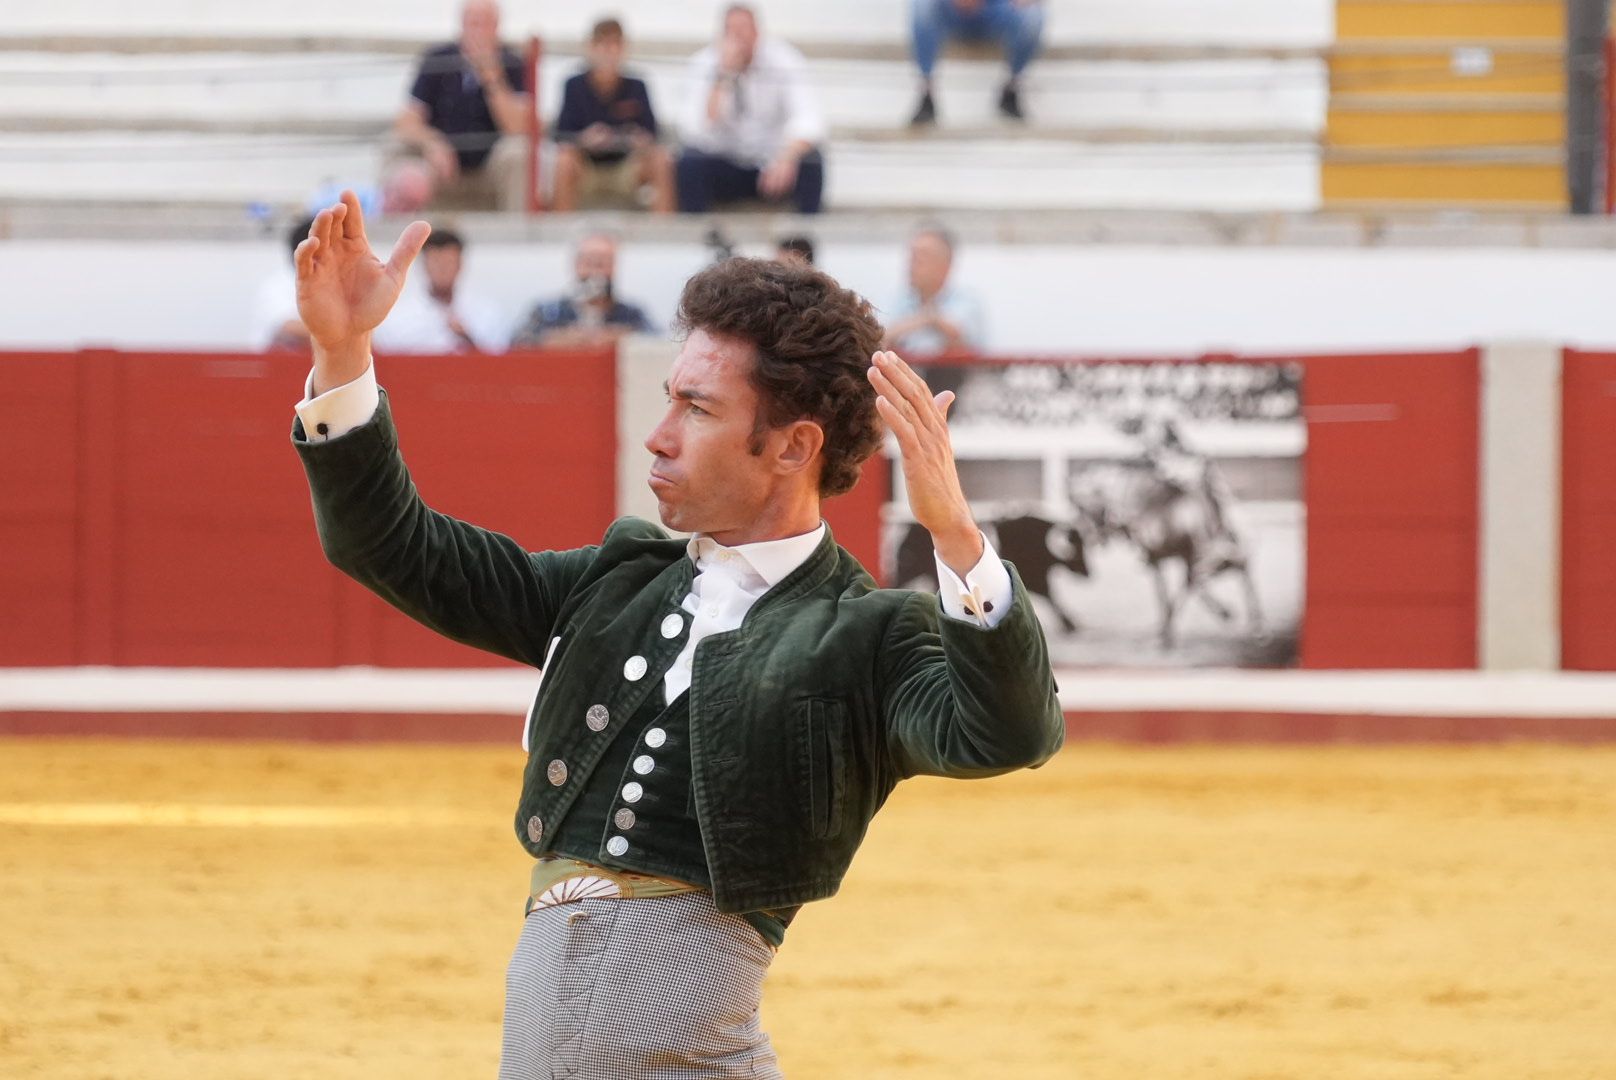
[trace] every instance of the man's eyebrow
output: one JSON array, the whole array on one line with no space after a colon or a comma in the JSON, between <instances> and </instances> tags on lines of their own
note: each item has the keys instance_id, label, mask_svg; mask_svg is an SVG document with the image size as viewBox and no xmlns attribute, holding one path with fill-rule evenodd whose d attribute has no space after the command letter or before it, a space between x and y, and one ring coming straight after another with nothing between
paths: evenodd
<instances>
[{"instance_id":1,"label":"man's eyebrow","mask_svg":"<svg viewBox=\"0 0 1616 1080\"><path fill-rule=\"evenodd\" d=\"M698 388L682 387L676 394L672 389L669 383L665 380L663 384L663 388L666 395L671 398L676 398L680 400L713 402L717 400L714 396Z\"/></svg>"}]
</instances>

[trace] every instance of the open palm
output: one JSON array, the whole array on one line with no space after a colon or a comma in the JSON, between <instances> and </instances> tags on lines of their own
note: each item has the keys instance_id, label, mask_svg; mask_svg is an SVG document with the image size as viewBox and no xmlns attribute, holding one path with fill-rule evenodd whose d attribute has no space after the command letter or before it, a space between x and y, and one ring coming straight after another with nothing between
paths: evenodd
<instances>
[{"instance_id":1,"label":"open palm","mask_svg":"<svg viewBox=\"0 0 1616 1080\"><path fill-rule=\"evenodd\" d=\"M297 302L300 316L316 345L334 349L363 337L379 325L396 302L410 267L431 229L425 222L415 221L406 228L385 265L373 254L368 241L357 195L345 190L339 203L317 213L307 238L296 248Z\"/></svg>"}]
</instances>

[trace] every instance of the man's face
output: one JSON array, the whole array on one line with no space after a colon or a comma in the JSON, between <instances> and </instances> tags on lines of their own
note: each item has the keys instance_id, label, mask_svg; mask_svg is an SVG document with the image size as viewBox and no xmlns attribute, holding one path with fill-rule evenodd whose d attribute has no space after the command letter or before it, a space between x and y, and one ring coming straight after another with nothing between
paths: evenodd
<instances>
[{"instance_id":1,"label":"man's face","mask_svg":"<svg viewBox=\"0 0 1616 1080\"><path fill-rule=\"evenodd\" d=\"M497 4L489 0L469 0L462 9L461 40L463 45L485 49L491 48L498 39L500 12Z\"/></svg>"},{"instance_id":2,"label":"man's face","mask_svg":"<svg viewBox=\"0 0 1616 1080\"><path fill-rule=\"evenodd\" d=\"M758 28L755 16L750 11L729 11L725 17L723 27L723 37L734 41L744 60L749 65L754 55L759 36Z\"/></svg>"},{"instance_id":3,"label":"man's face","mask_svg":"<svg viewBox=\"0 0 1616 1080\"><path fill-rule=\"evenodd\" d=\"M744 543L770 501L777 478L773 467L769 432L764 434L764 453L755 456L750 448L759 407L759 394L749 378L756 358L752 345L697 329L689 335L674 362L667 383L669 402L666 413L644 442L654 456L648 483L657 497L661 522L673 530L705 533L722 543Z\"/></svg>"},{"instance_id":4,"label":"man's face","mask_svg":"<svg viewBox=\"0 0 1616 1080\"><path fill-rule=\"evenodd\" d=\"M598 236L585 238L579 245L575 254L575 272L578 280L601 279L612 280L615 269L615 245L610 239Z\"/></svg>"},{"instance_id":5,"label":"man's face","mask_svg":"<svg viewBox=\"0 0 1616 1080\"><path fill-rule=\"evenodd\" d=\"M615 76L620 72L625 54L625 44L621 37L608 34L592 41L588 49L588 59L590 67L595 71L606 75Z\"/></svg>"},{"instance_id":6,"label":"man's face","mask_svg":"<svg viewBox=\"0 0 1616 1080\"><path fill-rule=\"evenodd\" d=\"M432 291L436 293L448 293L452 292L462 266L462 250L458 247L450 245L425 249L422 254L422 262Z\"/></svg>"},{"instance_id":7,"label":"man's face","mask_svg":"<svg viewBox=\"0 0 1616 1080\"><path fill-rule=\"evenodd\" d=\"M922 233L912 238L910 252L910 282L912 287L923 296L929 297L941 290L947 279L951 268L952 255L946 243L939 237L929 233Z\"/></svg>"}]
</instances>

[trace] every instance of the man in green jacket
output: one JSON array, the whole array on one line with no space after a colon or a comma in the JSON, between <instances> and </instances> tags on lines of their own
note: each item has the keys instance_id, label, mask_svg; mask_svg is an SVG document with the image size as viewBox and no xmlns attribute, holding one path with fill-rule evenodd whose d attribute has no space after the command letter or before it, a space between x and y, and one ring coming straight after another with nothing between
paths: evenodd
<instances>
[{"instance_id":1,"label":"man in green jacket","mask_svg":"<svg viewBox=\"0 0 1616 1080\"><path fill-rule=\"evenodd\" d=\"M371 254L356 199L321 211L296 255L299 311L313 338L314 365L292 434L310 480L317 526L329 560L406 613L449 637L541 668L544 678L526 725L527 766L514 826L535 861L524 924L508 973L500 1078L779 1077L777 1058L757 1019L763 976L800 905L834 894L873 816L899 780L918 774L981 778L1043 763L1062 745L1063 726L1043 636L1014 569L998 559L973 520L958 480L944 417L953 395L935 395L896 354L876 351L882 332L868 303L813 268L732 258L700 272L685 285L678 319L686 337L667 379L668 410L646 440L661 522L689 540L632 517L615 521L597 546L530 553L513 540L431 511L414 491L371 363L370 333L390 308L429 229L412 223L385 264ZM911 507L936 544L941 595L880 589L823 525L820 500L849 490L880 441L883 421L899 441Z\"/></svg>"}]
</instances>

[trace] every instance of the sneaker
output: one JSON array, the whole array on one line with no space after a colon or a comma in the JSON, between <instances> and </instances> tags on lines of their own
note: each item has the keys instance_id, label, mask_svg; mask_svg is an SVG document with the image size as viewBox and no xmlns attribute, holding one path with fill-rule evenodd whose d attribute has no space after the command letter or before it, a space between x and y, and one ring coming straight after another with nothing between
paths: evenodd
<instances>
[{"instance_id":1,"label":"sneaker","mask_svg":"<svg viewBox=\"0 0 1616 1080\"><path fill-rule=\"evenodd\" d=\"M933 125L936 121L936 112L933 97L928 90L922 96L910 123L910 127L920 127Z\"/></svg>"},{"instance_id":2,"label":"sneaker","mask_svg":"<svg viewBox=\"0 0 1616 1080\"><path fill-rule=\"evenodd\" d=\"M1020 105L1018 88L1013 84L1008 83L1002 88L998 103L998 111L1005 118L1019 122L1025 121L1025 117Z\"/></svg>"}]
</instances>

